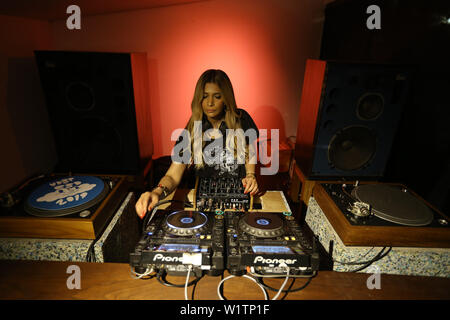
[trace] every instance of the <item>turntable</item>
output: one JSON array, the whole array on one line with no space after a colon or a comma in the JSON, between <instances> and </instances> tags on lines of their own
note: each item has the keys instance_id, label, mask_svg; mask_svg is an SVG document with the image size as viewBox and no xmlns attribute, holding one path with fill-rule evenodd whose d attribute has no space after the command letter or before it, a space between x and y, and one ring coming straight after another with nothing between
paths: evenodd
<instances>
[{"instance_id":1,"label":"turntable","mask_svg":"<svg viewBox=\"0 0 450 320\"><path fill-rule=\"evenodd\" d=\"M286 264L290 269L291 275L309 275L318 270L319 262L319 256L312 235L298 225L290 212L279 213L267 212L257 212L239 213L225 212L226 224L227 268L230 273L236 275L241 275L247 272L247 268L251 268L260 274L273 275L285 275L286 271L280 266Z\"/></svg>"},{"instance_id":2,"label":"turntable","mask_svg":"<svg viewBox=\"0 0 450 320\"><path fill-rule=\"evenodd\" d=\"M400 184L369 183L356 186L349 183L318 183L313 192L314 197L338 233L345 245L371 245L435 247L445 248L450 247L450 229L448 223L449 219L445 215L429 205L411 190Z\"/></svg>"},{"instance_id":3,"label":"turntable","mask_svg":"<svg viewBox=\"0 0 450 320\"><path fill-rule=\"evenodd\" d=\"M151 268L157 272L178 275L186 275L189 266L193 267L192 271L197 277L201 277L204 273L214 276L220 275L224 269L224 227L222 214L205 213L197 211L181 210L173 212L169 210L159 210L145 228L143 235L135 248L134 252L130 254L130 265L140 274Z\"/></svg>"},{"instance_id":4,"label":"turntable","mask_svg":"<svg viewBox=\"0 0 450 320\"><path fill-rule=\"evenodd\" d=\"M51 175L31 182L26 186L8 194L11 201L9 205L5 205L5 200L1 208L0 221L0 237L41 238L80 239L94 239L101 231L124 196L126 191L125 176L63 175Z\"/></svg>"},{"instance_id":5,"label":"turntable","mask_svg":"<svg viewBox=\"0 0 450 320\"><path fill-rule=\"evenodd\" d=\"M330 182L316 184L309 202L305 221L317 237L333 261L333 270L347 272L356 271L408 275L437 276L449 277L450 251L450 229L448 217L421 198L412 190L401 184L389 184L374 182L364 182L360 185L356 182Z\"/></svg>"}]
</instances>

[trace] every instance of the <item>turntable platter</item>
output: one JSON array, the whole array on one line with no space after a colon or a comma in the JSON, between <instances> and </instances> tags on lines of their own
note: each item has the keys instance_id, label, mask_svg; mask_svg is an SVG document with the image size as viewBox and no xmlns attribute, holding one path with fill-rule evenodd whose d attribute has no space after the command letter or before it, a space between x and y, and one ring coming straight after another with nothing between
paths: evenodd
<instances>
[{"instance_id":1,"label":"turntable platter","mask_svg":"<svg viewBox=\"0 0 450 320\"><path fill-rule=\"evenodd\" d=\"M282 219L278 215L271 213L257 212L255 213L247 213L240 219L239 224L240 229L245 232L258 237L276 237L284 234L283 223Z\"/></svg>"},{"instance_id":2,"label":"turntable platter","mask_svg":"<svg viewBox=\"0 0 450 320\"><path fill-rule=\"evenodd\" d=\"M109 192L109 186L100 178L93 176L68 176L63 177L43 183L30 193L24 204L24 208L30 215L41 217L58 217L76 213L91 207L103 200Z\"/></svg>"},{"instance_id":3,"label":"turntable platter","mask_svg":"<svg viewBox=\"0 0 450 320\"><path fill-rule=\"evenodd\" d=\"M430 224L433 220L433 213L424 203L405 189L402 189L387 185L376 184L372 185L367 184L356 187L352 190L352 195L361 201L371 205L374 215L380 218L395 223L410 226L424 226Z\"/></svg>"}]
</instances>

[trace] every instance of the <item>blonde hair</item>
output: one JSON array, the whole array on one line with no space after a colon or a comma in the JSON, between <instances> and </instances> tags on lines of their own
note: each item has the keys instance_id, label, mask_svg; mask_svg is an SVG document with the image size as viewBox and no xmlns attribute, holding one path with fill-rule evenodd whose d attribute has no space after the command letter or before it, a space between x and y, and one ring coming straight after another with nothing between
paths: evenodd
<instances>
[{"instance_id":1,"label":"blonde hair","mask_svg":"<svg viewBox=\"0 0 450 320\"><path fill-rule=\"evenodd\" d=\"M224 71L216 69L209 69L204 72L197 81L191 105L192 113L187 125L187 129L190 135L191 141L190 150L191 148L191 163L194 156L198 160L194 162L198 168L203 167L203 158L201 154L194 154L194 152L202 152L205 142L203 141L202 146L193 147L194 145L199 143L198 139L194 139L199 133L194 132L195 127L194 125L196 121L202 121L203 115L202 102L204 98L204 91L206 83L214 83L220 88L224 102L224 109L225 115L224 120L228 129L234 129L232 130L242 129L240 121L241 114L237 109L234 92L230 79ZM234 148L235 157L236 155L237 141L234 135ZM227 136L227 140L226 147L230 145Z\"/></svg>"}]
</instances>

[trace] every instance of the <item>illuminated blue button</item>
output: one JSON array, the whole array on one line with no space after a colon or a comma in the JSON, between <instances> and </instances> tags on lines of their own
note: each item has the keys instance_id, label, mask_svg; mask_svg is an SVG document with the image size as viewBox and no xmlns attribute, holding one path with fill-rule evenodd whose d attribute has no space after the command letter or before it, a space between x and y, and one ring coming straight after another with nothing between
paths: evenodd
<instances>
[{"instance_id":1,"label":"illuminated blue button","mask_svg":"<svg viewBox=\"0 0 450 320\"><path fill-rule=\"evenodd\" d=\"M260 225L269 225L270 223L270 221L266 219L260 219L256 220L256 223Z\"/></svg>"},{"instance_id":2,"label":"illuminated blue button","mask_svg":"<svg viewBox=\"0 0 450 320\"><path fill-rule=\"evenodd\" d=\"M189 217L185 217L179 220L181 221L181 222L185 224L188 224L193 222L194 221L193 218Z\"/></svg>"}]
</instances>

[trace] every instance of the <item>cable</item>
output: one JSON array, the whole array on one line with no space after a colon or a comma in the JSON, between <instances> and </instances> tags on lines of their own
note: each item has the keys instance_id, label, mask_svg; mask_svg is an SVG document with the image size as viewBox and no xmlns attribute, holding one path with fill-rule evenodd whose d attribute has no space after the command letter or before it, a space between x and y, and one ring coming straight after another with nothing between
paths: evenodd
<instances>
[{"instance_id":1,"label":"cable","mask_svg":"<svg viewBox=\"0 0 450 320\"><path fill-rule=\"evenodd\" d=\"M345 265L358 265L368 263L368 261L364 262L352 261L348 262L344 262L333 259L333 263L334 262ZM375 247L370 248L365 254L360 257L361 258L363 258L369 254ZM369 261L373 260L373 258L370 260ZM376 257L377 255L373 256ZM382 251L384 249L383 247Z\"/></svg>"},{"instance_id":2,"label":"cable","mask_svg":"<svg viewBox=\"0 0 450 320\"><path fill-rule=\"evenodd\" d=\"M220 299L221 300L228 300L224 298L221 293L221 288L224 282L236 276L232 275L229 276L221 280L217 288L217 292ZM242 277L248 278L257 284L263 292L265 297L265 300L268 300L268 295L264 287L259 284L254 278L247 275L243 275Z\"/></svg>"},{"instance_id":3,"label":"cable","mask_svg":"<svg viewBox=\"0 0 450 320\"><path fill-rule=\"evenodd\" d=\"M200 281L198 281L194 283L192 289L191 296L191 300L194 300L195 291L198 283Z\"/></svg>"},{"instance_id":4,"label":"cable","mask_svg":"<svg viewBox=\"0 0 450 320\"><path fill-rule=\"evenodd\" d=\"M94 249L95 251L94 246L97 240L95 238L91 243L87 251L86 258L85 257L86 262L97 262L96 259Z\"/></svg>"},{"instance_id":5,"label":"cable","mask_svg":"<svg viewBox=\"0 0 450 320\"><path fill-rule=\"evenodd\" d=\"M145 272L141 274L134 271L133 269L134 268L130 266L131 276L132 278L137 279L141 279L145 280L150 279L156 276L157 275L149 275L154 272L154 269L152 268L149 269L148 266L145 271ZM151 276L148 278L143 278L147 276Z\"/></svg>"},{"instance_id":6,"label":"cable","mask_svg":"<svg viewBox=\"0 0 450 320\"><path fill-rule=\"evenodd\" d=\"M382 251L378 254L376 258L377 258L363 266L354 270L350 271L351 272L358 272L363 270L369 266L374 262L380 260L386 256L392 249L392 247L388 247L390 248L384 253L382 253L383 251L386 247L384 247Z\"/></svg>"},{"instance_id":7,"label":"cable","mask_svg":"<svg viewBox=\"0 0 450 320\"><path fill-rule=\"evenodd\" d=\"M314 277L318 274L315 270L312 275L304 276L306 275L290 275L289 277L289 270L287 273L286 278L282 286L278 289L273 288L269 286L264 283L263 278L280 278L280 276L278 275L263 275L249 271L249 273L256 277L259 284L263 286L266 290L267 289L274 291L278 291L277 292L276 296L271 300L276 300L281 293L285 293L283 297L279 300L284 300L289 292L296 292L302 290L308 286L312 279ZM308 278L307 282L302 286L300 287L295 289L291 289L296 279L297 278ZM292 278L293 280L287 290L283 290L283 289L287 282L289 278Z\"/></svg>"},{"instance_id":8,"label":"cable","mask_svg":"<svg viewBox=\"0 0 450 320\"><path fill-rule=\"evenodd\" d=\"M291 284L287 290L283 290L282 293L283 291L286 295L291 292L297 292L301 290L302 290L308 286L312 279L315 275L314 276L304 277L308 279L306 283L302 286L298 288L294 289L291 289L295 281L298 277L296 278L291 276L290 278L294 279L293 280ZM276 291L280 289L278 289L271 287L264 283L262 278L257 278L258 282L266 289L273 290L271 291Z\"/></svg>"},{"instance_id":9,"label":"cable","mask_svg":"<svg viewBox=\"0 0 450 320\"><path fill-rule=\"evenodd\" d=\"M186 280L184 288L185 300L189 300L187 295L187 291L189 279L190 274L192 267L192 265L189 265L188 268L187 277L186 275Z\"/></svg>"},{"instance_id":10,"label":"cable","mask_svg":"<svg viewBox=\"0 0 450 320\"><path fill-rule=\"evenodd\" d=\"M383 251L388 247L383 247L378 254L374 256L375 257L368 261L358 262L342 262L334 260L332 261L345 265L364 265L354 270L348 271L349 272L356 272L361 271L369 266L373 263L380 260L386 256L393 249L390 246L386 252Z\"/></svg>"},{"instance_id":11,"label":"cable","mask_svg":"<svg viewBox=\"0 0 450 320\"><path fill-rule=\"evenodd\" d=\"M157 273L156 277L158 281L159 282L164 285L166 286L173 287L178 287L180 288L185 287L185 284L175 284L171 283L166 280L166 276L167 274L163 271L165 270L161 270L161 271ZM202 276L193 280L186 285L190 286L194 284L200 280L203 276L202 274Z\"/></svg>"},{"instance_id":12,"label":"cable","mask_svg":"<svg viewBox=\"0 0 450 320\"><path fill-rule=\"evenodd\" d=\"M281 293L287 282L289 278L289 274L290 268L287 266L285 266L286 270L286 276L285 280L281 286L277 293L272 299L273 300L277 300L277 299Z\"/></svg>"},{"instance_id":13,"label":"cable","mask_svg":"<svg viewBox=\"0 0 450 320\"><path fill-rule=\"evenodd\" d=\"M392 248L393 247L389 247L389 249L384 255L383 253L384 251L387 247L383 247L373 258L367 261L356 261L346 262L340 261L333 259L333 263L334 262L345 265L361 265L369 263L372 263L378 260L379 260L386 255L387 255ZM374 249L374 247L373 247L365 254L361 257L365 257L370 251ZM379 256L382 255L384 256Z\"/></svg>"},{"instance_id":14,"label":"cable","mask_svg":"<svg viewBox=\"0 0 450 320\"><path fill-rule=\"evenodd\" d=\"M219 292L220 290L220 294L223 298L223 300L227 300L224 296L223 290L223 286L221 286ZM225 280L224 279L224 274L222 271L221 276L221 281Z\"/></svg>"},{"instance_id":15,"label":"cable","mask_svg":"<svg viewBox=\"0 0 450 320\"><path fill-rule=\"evenodd\" d=\"M291 293L291 289L296 279L297 278L292 278L292 279L291 283L287 289L288 290L283 290L285 291L283 297L279 300L284 300L287 296L290 291ZM308 283L310 280L309 278Z\"/></svg>"},{"instance_id":16,"label":"cable","mask_svg":"<svg viewBox=\"0 0 450 320\"><path fill-rule=\"evenodd\" d=\"M253 271L250 270L252 269L247 269L247 272L253 276L260 278L280 278L280 275L266 275L257 273ZM311 278L315 276L317 272L315 271L310 275L290 275L291 278Z\"/></svg>"}]
</instances>

